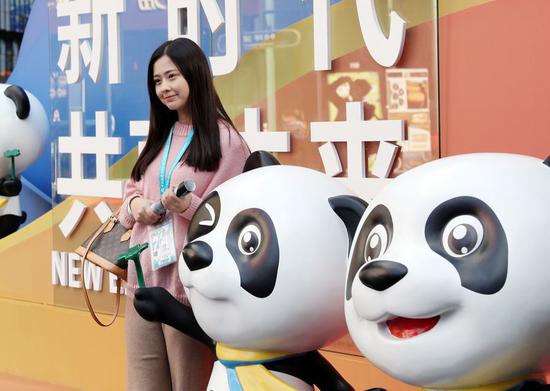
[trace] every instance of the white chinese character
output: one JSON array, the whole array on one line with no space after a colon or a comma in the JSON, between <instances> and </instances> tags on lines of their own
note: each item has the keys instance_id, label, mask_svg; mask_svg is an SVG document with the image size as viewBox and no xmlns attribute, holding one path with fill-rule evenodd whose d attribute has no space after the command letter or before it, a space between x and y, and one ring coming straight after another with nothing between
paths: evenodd
<instances>
[{"instance_id":1,"label":"white chinese character","mask_svg":"<svg viewBox=\"0 0 550 391\"><path fill-rule=\"evenodd\" d=\"M260 108L245 108L244 115L244 130L241 134L250 148L251 152L259 150L265 150L271 152L290 152L290 132L286 131L260 131Z\"/></svg>"},{"instance_id":2,"label":"white chinese character","mask_svg":"<svg viewBox=\"0 0 550 391\"><path fill-rule=\"evenodd\" d=\"M388 67L394 66L398 61L402 53L405 39L406 27L406 22L397 12L392 11L390 15L390 29L389 36L386 38L381 28L377 14L374 0L356 0L356 6L361 29L365 44L370 54L375 61L382 66ZM314 69L318 71L331 69L331 38L330 34L331 26L330 4L328 0L314 0L313 16L314 22Z\"/></svg>"},{"instance_id":3,"label":"white chinese character","mask_svg":"<svg viewBox=\"0 0 550 391\"><path fill-rule=\"evenodd\" d=\"M70 122L71 132L71 137L59 137L59 153L67 153L71 155L71 178L57 178L57 194L70 195L95 196L101 197L121 198L123 193L123 181L109 179L109 172L108 155L116 155L121 153L121 139L117 137L111 137L107 136L108 122L107 113L103 111L98 111L95 116L96 137L83 137L83 131L82 112L71 112ZM83 154L92 154L96 156L96 179L83 179Z\"/></svg>"},{"instance_id":4,"label":"white chinese character","mask_svg":"<svg viewBox=\"0 0 550 391\"><path fill-rule=\"evenodd\" d=\"M149 130L149 120L143 120L141 121L129 121L129 130L130 136L142 136L147 137ZM138 157L141 153L145 145L146 141L138 141Z\"/></svg>"},{"instance_id":5,"label":"white chinese character","mask_svg":"<svg viewBox=\"0 0 550 391\"><path fill-rule=\"evenodd\" d=\"M88 206L78 200L74 200L68 212L58 226L65 238L70 237L81 221ZM96 215L102 223L105 223L113 213L113 212L109 205L105 201L101 201L94 209Z\"/></svg>"},{"instance_id":6,"label":"white chinese character","mask_svg":"<svg viewBox=\"0 0 550 391\"><path fill-rule=\"evenodd\" d=\"M67 82L71 84L79 81L81 77L80 70L80 58L81 54L85 65L89 67L89 75L95 83L100 78L103 53L103 16L107 16L108 55L109 63L109 84L120 83L120 31L119 14L125 11L125 0L78 0L74 0L57 4L57 17L69 16L69 25L58 26L58 38L60 42L69 41L62 44L58 65L60 69L67 73ZM81 23L81 16L92 13L92 23ZM66 68L70 58L70 69ZM90 37L92 41L92 47L89 42Z\"/></svg>"},{"instance_id":7,"label":"white chinese character","mask_svg":"<svg viewBox=\"0 0 550 391\"><path fill-rule=\"evenodd\" d=\"M327 70L331 70L331 41L330 32L331 28L330 7L329 0L314 0L313 6L314 34L314 68L316 71Z\"/></svg>"},{"instance_id":8,"label":"white chinese character","mask_svg":"<svg viewBox=\"0 0 550 391\"><path fill-rule=\"evenodd\" d=\"M212 70L214 76L222 75L230 73L236 68L240 55L240 27L239 0L225 0L225 20L222 14L216 0L168 0L168 35L169 39L174 39L180 37L185 37L190 39L200 45L200 6L201 4L212 32L216 32L225 23L226 50L226 54L222 56L211 56L210 59ZM183 9L187 18L183 18L186 23L182 23L182 13Z\"/></svg>"},{"instance_id":9,"label":"white chinese character","mask_svg":"<svg viewBox=\"0 0 550 391\"><path fill-rule=\"evenodd\" d=\"M66 72L67 78L67 82L70 84L78 82L80 79L80 40L91 38L91 27L89 23L80 23L80 16L91 12L91 7L90 0L73 0L73 1L57 4L57 17L69 16L69 25L58 27L58 37L59 41L69 41L69 44L63 43L61 49L58 65L62 70ZM69 59L70 54L70 67L67 71L67 63Z\"/></svg>"},{"instance_id":10,"label":"white chinese character","mask_svg":"<svg viewBox=\"0 0 550 391\"><path fill-rule=\"evenodd\" d=\"M386 38L381 28L377 14L374 0L356 0L356 5L361 29L365 44L370 54L375 61L382 66L387 67L393 66L399 61L404 45L406 29L406 22L397 12L393 11L390 14L390 27L389 36Z\"/></svg>"},{"instance_id":11,"label":"white chinese character","mask_svg":"<svg viewBox=\"0 0 550 391\"><path fill-rule=\"evenodd\" d=\"M363 102L347 102L346 107L346 121L311 122L311 142L329 142L319 148L325 171L329 175L334 176L342 172L340 160L332 142L347 142L348 177L344 178L336 178L345 182L348 187L359 195L368 199L373 197L376 193L387 181L386 179L366 178L365 149L365 142L381 142L373 174L382 177L387 177L397 153L397 148L394 144L385 143L385 141L400 141L404 139L405 122L400 120L388 120L364 121Z\"/></svg>"},{"instance_id":12,"label":"white chinese character","mask_svg":"<svg viewBox=\"0 0 550 391\"><path fill-rule=\"evenodd\" d=\"M165 10L166 10L166 5L161 2L161 0L138 0L138 6L141 11Z\"/></svg>"}]
</instances>

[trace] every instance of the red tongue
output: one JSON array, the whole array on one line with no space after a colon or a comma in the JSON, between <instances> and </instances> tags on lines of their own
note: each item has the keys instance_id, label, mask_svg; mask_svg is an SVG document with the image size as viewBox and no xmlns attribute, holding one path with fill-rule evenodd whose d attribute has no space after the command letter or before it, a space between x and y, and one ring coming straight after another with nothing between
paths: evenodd
<instances>
[{"instance_id":1,"label":"red tongue","mask_svg":"<svg viewBox=\"0 0 550 391\"><path fill-rule=\"evenodd\" d=\"M404 339L413 337L421 334L428 331L434 327L437 323L439 319L439 315L435 317L426 319L418 319L404 318L400 317L387 321L386 323L392 335L398 338Z\"/></svg>"}]
</instances>

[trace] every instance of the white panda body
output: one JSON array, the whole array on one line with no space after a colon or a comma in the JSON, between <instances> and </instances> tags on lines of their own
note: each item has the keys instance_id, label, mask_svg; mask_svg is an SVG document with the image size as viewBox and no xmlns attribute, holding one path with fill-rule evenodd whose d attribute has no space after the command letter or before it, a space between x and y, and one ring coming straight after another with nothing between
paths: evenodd
<instances>
[{"instance_id":1,"label":"white panda body","mask_svg":"<svg viewBox=\"0 0 550 391\"><path fill-rule=\"evenodd\" d=\"M192 219L188 234L188 241L179 260L180 276L200 328L215 341L218 360L214 365L208 391L230 391L232 382L240 382L245 390L258 390L264 380L278 384L274 389L313 391L316 376L323 378L324 390L350 390L349 385L342 379L337 387L328 379L334 370L331 366L319 365L323 358L315 351L345 334L344 308L338 294L344 287L347 255L351 237L346 224L333 207L331 200L349 197L350 193L344 186L321 173L301 167L275 165L253 169L225 182L206 197ZM361 217L358 213L354 228ZM319 374L321 366L325 373Z\"/></svg>"},{"instance_id":2,"label":"white panda body","mask_svg":"<svg viewBox=\"0 0 550 391\"><path fill-rule=\"evenodd\" d=\"M345 334L344 307L338 293L344 289L348 248L366 206L365 202L351 194L342 184L323 174L303 167L281 166L273 156L263 151L255 151L247 159L241 174L225 182L203 197L191 220L179 264L179 274L191 306L184 305L162 287L138 288L134 295L134 307L144 319L167 324L215 350L217 360L212 371L208 391L239 390L243 391L270 390L312 391L314 386L321 391L353 391L352 387L318 350Z\"/></svg>"},{"instance_id":3,"label":"white panda body","mask_svg":"<svg viewBox=\"0 0 550 391\"><path fill-rule=\"evenodd\" d=\"M0 196L0 216L7 215L20 216L22 215L20 201L20 196L8 197Z\"/></svg>"},{"instance_id":4,"label":"white panda body","mask_svg":"<svg viewBox=\"0 0 550 391\"><path fill-rule=\"evenodd\" d=\"M24 119L20 119L17 114L17 107L13 100L3 94L10 85L6 84L0 84L0 177L11 174L11 161L3 156L4 152L8 150L19 149L21 154L14 159L16 175L18 175L36 161L46 146L48 138L49 125L45 110L36 97L26 90L30 107L28 116Z\"/></svg>"},{"instance_id":5,"label":"white panda body","mask_svg":"<svg viewBox=\"0 0 550 391\"><path fill-rule=\"evenodd\" d=\"M472 154L442 159L414 169L395 179L370 204L359 226L352 246L346 291L346 319L351 336L364 355L377 366L399 380L432 389L454 389L480 386L510 381L540 370L550 356L550 307L547 303L550 296L550 263L546 260L549 248L550 216L546 211L550 194L550 168L538 159L516 155L496 154Z\"/></svg>"},{"instance_id":6,"label":"white panda body","mask_svg":"<svg viewBox=\"0 0 550 391\"><path fill-rule=\"evenodd\" d=\"M226 367L218 361L216 361L213 366L212 373L207 387L207 391L231 391L231 388L229 384ZM297 391L314 391L313 387L307 384L300 379L283 373L272 372L274 376L282 380L287 385L291 386Z\"/></svg>"},{"instance_id":7,"label":"white panda body","mask_svg":"<svg viewBox=\"0 0 550 391\"><path fill-rule=\"evenodd\" d=\"M268 166L246 172L220 185L216 190L220 213L214 229L196 239L208 243L213 252L213 262L207 267L192 272L183 258L179 260L180 276L201 327L216 341L236 347L293 352L304 352L324 345L345 332L343 308L334 292L343 289L345 269L342 264L342 256L346 258L348 243L347 229L329 204L329 198L350 193L347 189L332 179L318 172L300 167L284 166ZM247 292L241 285L245 272L239 270L237 263L227 247L228 237L236 226L231 224L238 215L251 221L252 227L259 226L258 219L270 220L270 227L264 226L264 244L270 239L276 240L279 253L276 275L266 276L265 280L271 279L271 291L258 294ZM251 274L245 277L253 280Z\"/></svg>"},{"instance_id":8,"label":"white panda body","mask_svg":"<svg viewBox=\"0 0 550 391\"><path fill-rule=\"evenodd\" d=\"M38 100L30 93L15 85L0 84L0 239L16 231L26 218L26 213L21 210L19 196L22 186L20 178L21 172L27 168L37 160L47 144L49 127L47 117L44 109Z\"/></svg>"}]
</instances>

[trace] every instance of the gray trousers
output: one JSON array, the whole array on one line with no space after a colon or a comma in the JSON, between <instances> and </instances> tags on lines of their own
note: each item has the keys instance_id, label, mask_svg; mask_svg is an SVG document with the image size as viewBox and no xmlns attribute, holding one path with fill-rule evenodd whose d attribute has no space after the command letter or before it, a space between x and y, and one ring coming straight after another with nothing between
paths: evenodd
<instances>
[{"instance_id":1,"label":"gray trousers","mask_svg":"<svg viewBox=\"0 0 550 391\"><path fill-rule=\"evenodd\" d=\"M149 322L141 318L134 309L132 300L127 298L125 315L126 329L127 383L127 391L205 391L209 380L215 356L205 346L171 327L157 322Z\"/></svg>"}]
</instances>

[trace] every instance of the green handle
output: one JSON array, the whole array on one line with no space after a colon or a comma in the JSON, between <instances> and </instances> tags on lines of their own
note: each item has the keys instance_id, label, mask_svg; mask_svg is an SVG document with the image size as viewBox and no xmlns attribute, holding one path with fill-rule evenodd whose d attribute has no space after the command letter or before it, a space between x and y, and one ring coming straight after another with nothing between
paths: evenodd
<instances>
[{"instance_id":1,"label":"green handle","mask_svg":"<svg viewBox=\"0 0 550 391\"><path fill-rule=\"evenodd\" d=\"M9 150L6 150L3 155L5 156L3 157L9 158L11 159L12 169L12 176L15 180L16 176L15 167L15 157L20 156L21 153L19 149L13 149Z\"/></svg>"},{"instance_id":2,"label":"green handle","mask_svg":"<svg viewBox=\"0 0 550 391\"><path fill-rule=\"evenodd\" d=\"M139 288L145 288L145 282L143 273L140 261L138 260L140 259L134 259L136 270Z\"/></svg>"},{"instance_id":3,"label":"green handle","mask_svg":"<svg viewBox=\"0 0 550 391\"><path fill-rule=\"evenodd\" d=\"M135 264L139 288L145 288L145 282L142 268L139 259L141 252L148 248L148 243L144 243L142 244L138 244L132 247L125 253L120 255L117 259L117 261L133 261Z\"/></svg>"}]
</instances>

